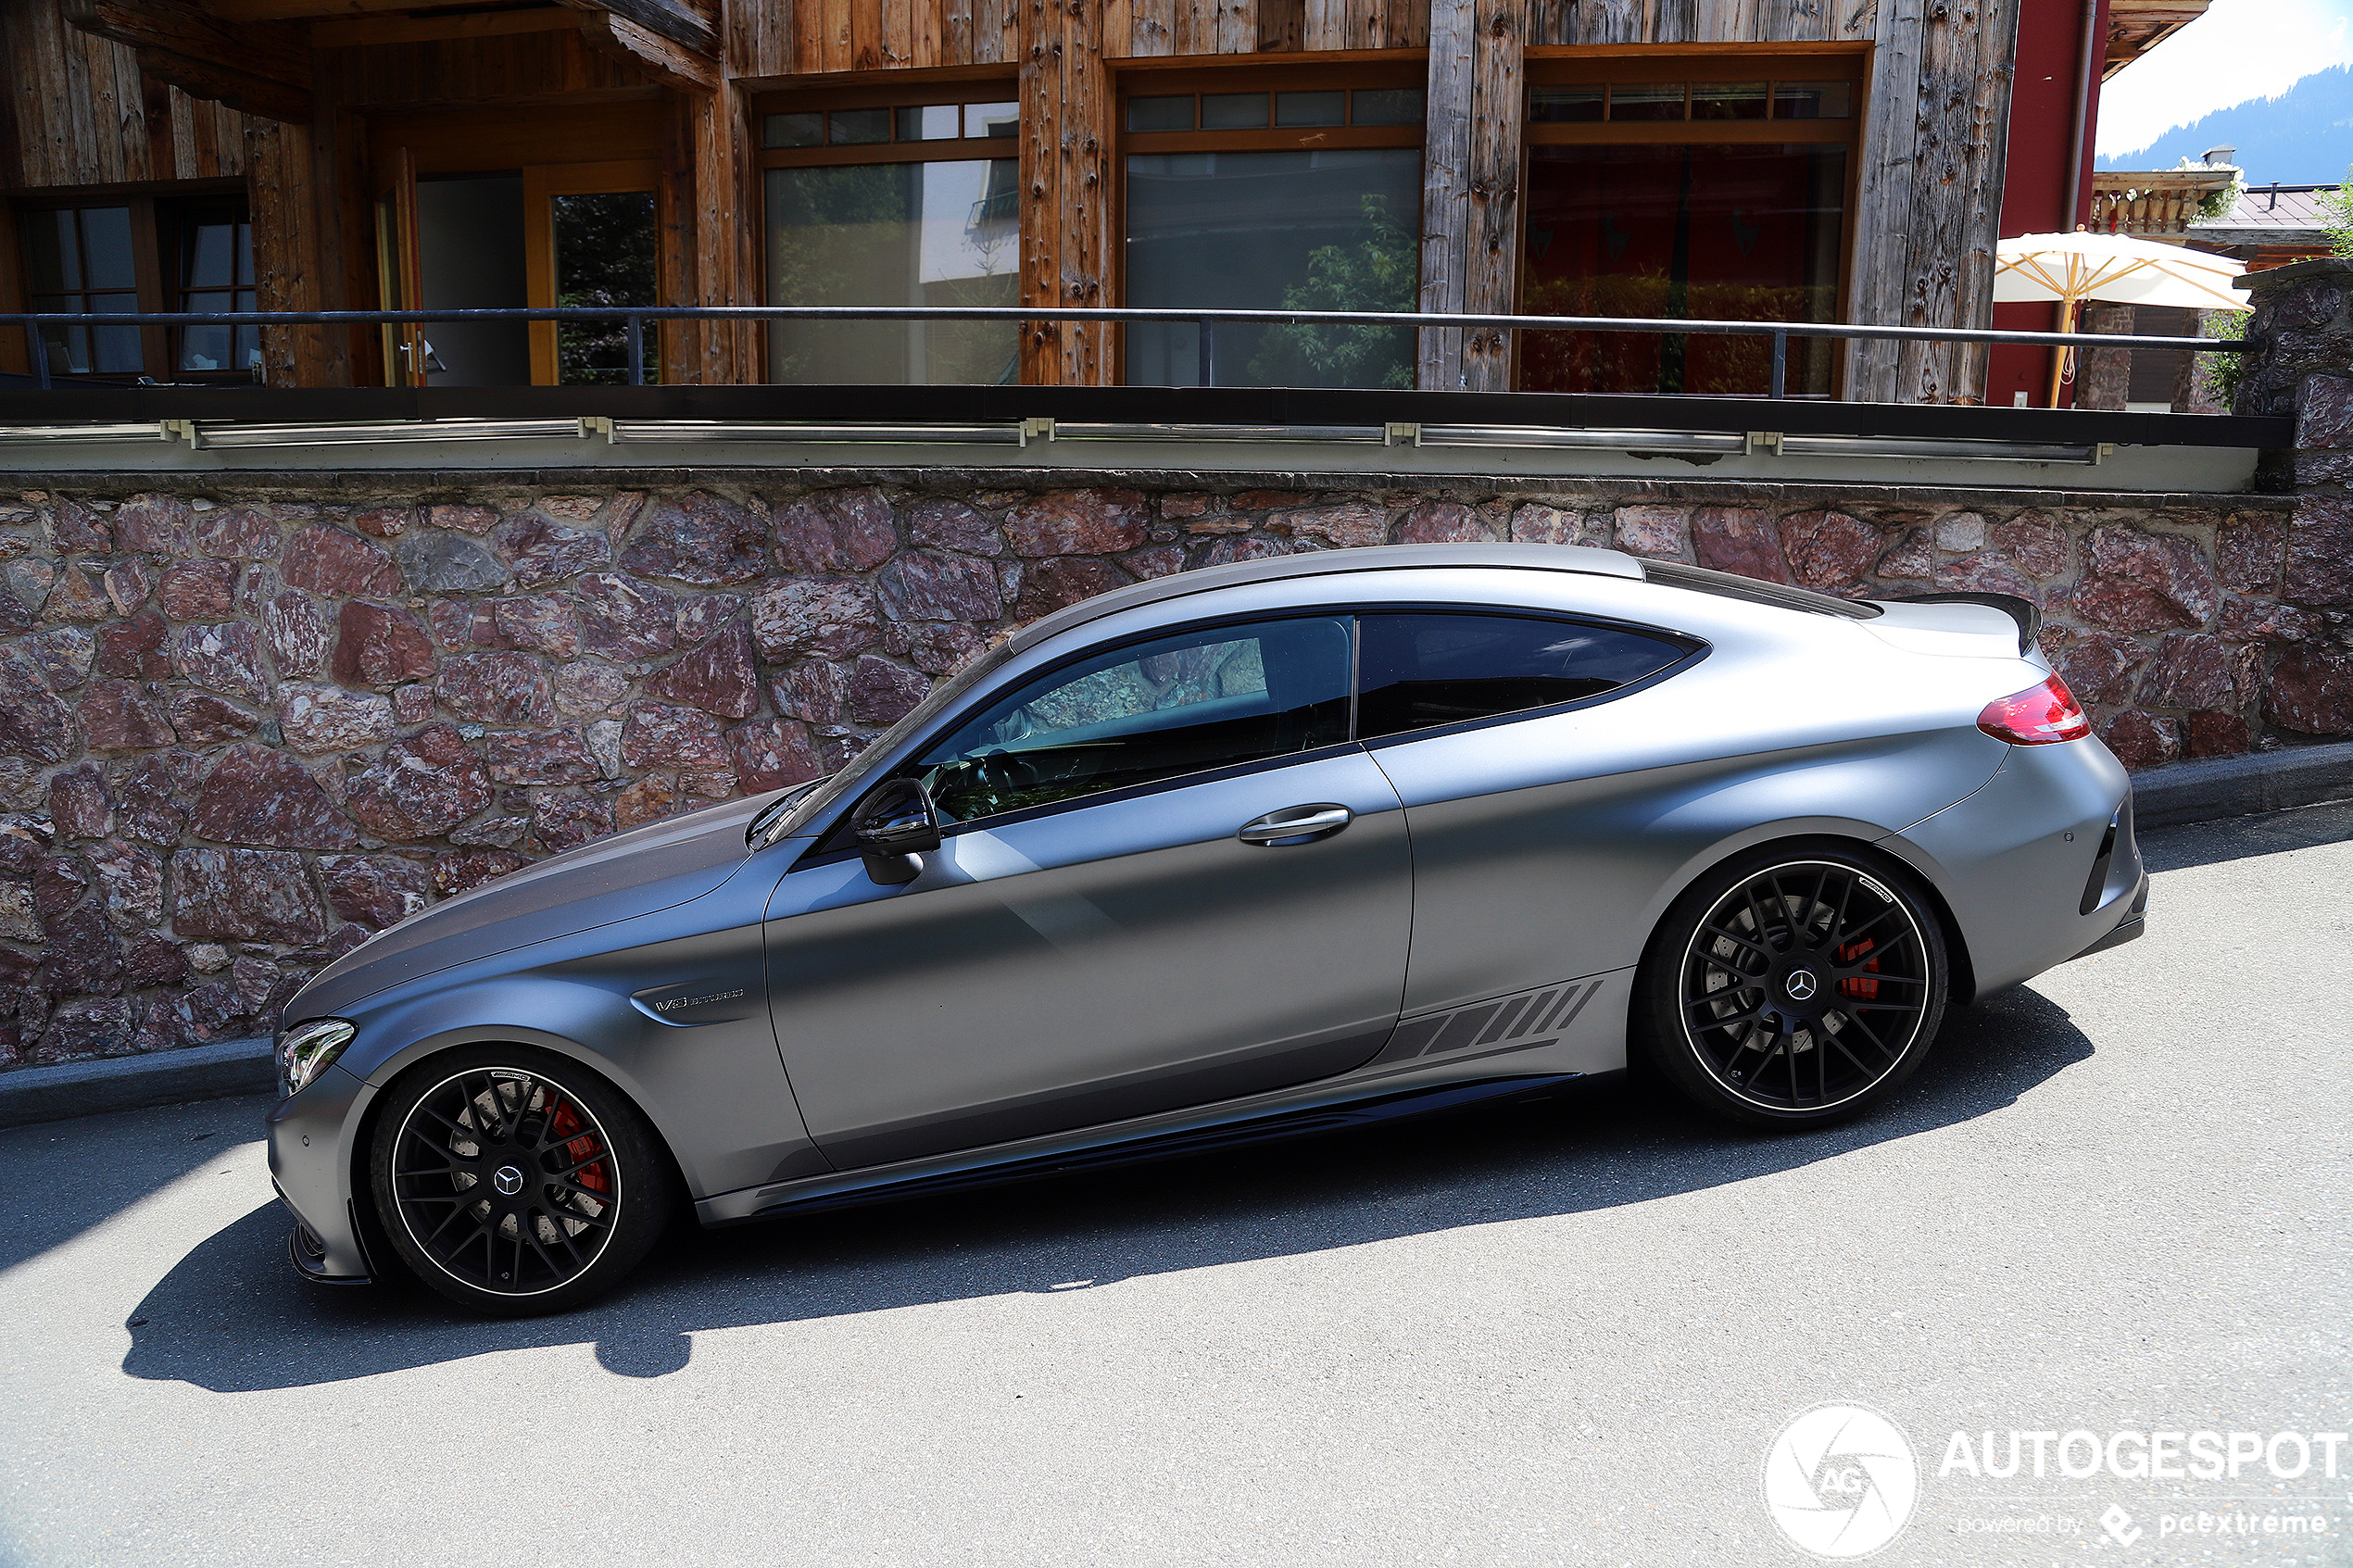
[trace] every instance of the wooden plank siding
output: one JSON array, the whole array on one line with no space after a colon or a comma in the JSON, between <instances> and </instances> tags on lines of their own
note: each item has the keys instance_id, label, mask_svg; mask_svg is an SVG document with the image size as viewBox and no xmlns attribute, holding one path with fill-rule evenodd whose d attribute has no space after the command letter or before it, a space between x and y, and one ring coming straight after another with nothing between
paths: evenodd
<instances>
[{"instance_id":1,"label":"wooden plank siding","mask_svg":"<svg viewBox=\"0 0 2353 1568\"><path fill-rule=\"evenodd\" d=\"M449 136L495 135L517 161L569 156L579 127L610 116L614 136L663 159L663 299L745 303L761 298L761 179L748 93L791 90L852 72L866 85L906 72L1019 71L1023 302L1101 305L1115 297L1117 71L1128 62L1428 49L1421 303L1424 309L1508 312L1517 302L1525 83L1530 49L1870 44L1854 186L1846 319L1959 327L1987 323L2020 0L687 0L721 38L716 93L698 93L673 72L667 85L564 26L432 38L403 32L315 50L319 122L306 131L236 113L142 70L138 51L69 26L58 0L0 0L0 185L21 191L248 179L262 291L280 302L368 304L375 292L371 160L392 119L439 118ZM1985 353L1956 345L1848 345L1841 391L1849 397L1944 401L1981 395ZM1023 333L1023 373L1033 381L1101 384L1118 375L1117 334L1099 328L1032 326ZM1482 388L1509 385L1513 346L1500 335L1427 331L1416 343L1418 385ZM758 375L759 330L733 324L663 333L664 373L683 381ZM273 334L264 347L271 377L365 374L373 338ZM546 116L543 131L497 118L508 110Z\"/></svg>"}]
</instances>

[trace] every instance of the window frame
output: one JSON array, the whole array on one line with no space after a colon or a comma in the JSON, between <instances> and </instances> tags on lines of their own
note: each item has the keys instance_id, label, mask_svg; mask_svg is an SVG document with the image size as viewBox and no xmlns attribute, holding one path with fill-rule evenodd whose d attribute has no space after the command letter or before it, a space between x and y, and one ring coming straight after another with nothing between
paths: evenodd
<instances>
[{"instance_id":1,"label":"window frame","mask_svg":"<svg viewBox=\"0 0 2353 1568\"><path fill-rule=\"evenodd\" d=\"M1016 104L1016 129L1012 137L962 137L904 142L895 139L882 143L786 148L754 145L752 169L758 223L757 262L761 303L781 304L768 297L768 281L773 272L765 175L773 169L841 167L916 162L972 162L1005 157L1021 160L1023 141L1018 76L992 66L983 72L876 84L818 86L751 94L746 109L753 143L764 143L764 119L770 114L865 108L887 109L995 102ZM770 323L762 321L758 325L757 360L765 384L770 362ZM1015 277L1018 285L1026 259L1019 232L1023 215L1016 209ZM977 153L976 149L1003 146L999 154Z\"/></svg>"},{"instance_id":2,"label":"window frame","mask_svg":"<svg viewBox=\"0 0 2353 1568\"><path fill-rule=\"evenodd\" d=\"M1553 45L1528 48L1520 116L1521 160L1514 278L1514 313L1527 314L1530 277L1526 257L1532 202L1527 198L1535 148L1565 145L1842 144L1847 149L1834 320L1852 321L1862 149L1870 111L1868 43L1734 45L1659 45L1632 50ZM1633 85L1674 80L1686 85L1683 120L1567 122L1530 119L1534 94L1540 87ZM1774 119L1769 115L1776 83L1843 81L1850 84L1854 112L1844 119ZM1690 118L1692 85L1762 82L1767 85L1768 118L1752 120L1702 120ZM1845 354L1833 356L1829 402L1845 395ZM1511 386L1520 388L1525 332L1512 333Z\"/></svg>"},{"instance_id":3,"label":"window frame","mask_svg":"<svg viewBox=\"0 0 2353 1568\"><path fill-rule=\"evenodd\" d=\"M9 260L20 307L31 311L36 292L25 217L31 213L118 207L129 208L136 307L141 314L176 311L182 288L178 258L182 207L237 207L242 222L252 224L251 204L244 181L207 180L155 184L59 187L12 193L6 196L13 253ZM182 328L139 327L141 368L135 371L79 372L52 368L54 381L107 385L143 375L159 383L250 384L256 380L250 370L178 370ZM261 266L255 257L257 307ZM45 353L45 343L36 332L35 351ZM90 290L66 291L86 296Z\"/></svg>"},{"instance_id":4,"label":"window frame","mask_svg":"<svg viewBox=\"0 0 2353 1568\"><path fill-rule=\"evenodd\" d=\"M556 302L555 203L559 196L647 193L654 197L656 208L656 304L661 303L661 171L658 159L625 159L554 165L526 165L522 169L526 306L551 308ZM560 385L559 324L552 321L529 322L528 336L532 385ZM648 384L659 383L661 364L660 322L652 322L644 341L646 367L652 376Z\"/></svg>"},{"instance_id":5,"label":"window frame","mask_svg":"<svg viewBox=\"0 0 2353 1568\"><path fill-rule=\"evenodd\" d=\"M1697 633L1616 616L1530 607L1384 600L1308 604L1185 620L1088 646L981 689L908 743L899 763L829 804L824 822L810 824L810 847L794 861L793 871L845 861L862 853L847 836L860 805L876 790L904 776L923 752L1018 689L1103 655L1196 632L1229 630L1282 621L1335 618L1349 620L1351 644L1347 739L1317 747L1192 772L939 826L943 838L1058 814L1331 758L1574 712L1635 695L1675 677L1710 657L1714 646ZM1454 615L1526 620L1629 632L1685 647L1685 653L1638 681L1567 701L1365 739L1358 736L1363 618L1381 614Z\"/></svg>"},{"instance_id":6,"label":"window frame","mask_svg":"<svg viewBox=\"0 0 2353 1568\"><path fill-rule=\"evenodd\" d=\"M1427 53L1417 50L1341 61L1320 61L1295 56L1242 64L1203 66L1189 62L1174 67L1146 60L1124 61L1112 84L1111 201L1106 286L1110 301L1127 306L1126 275L1128 198L1126 166L1128 155L1215 151L1277 151L1412 147L1422 152L1424 175L1427 180L1427 109L1420 124L1372 127L1275 128L1272 124L1272 95L1280 92L1409 88L1428 92ZM1199 130L1187 132L1128 132L1127 102L1132 98L1262 91L1270 96L1269 126L1263 130ZM1114 323L1110 355L1114 385L1128 385L1126 326ZM1422 214L1414 213L1418 243ZM1416 293L1420 284L1417 245Z\"/></svg>"}]
</instances>

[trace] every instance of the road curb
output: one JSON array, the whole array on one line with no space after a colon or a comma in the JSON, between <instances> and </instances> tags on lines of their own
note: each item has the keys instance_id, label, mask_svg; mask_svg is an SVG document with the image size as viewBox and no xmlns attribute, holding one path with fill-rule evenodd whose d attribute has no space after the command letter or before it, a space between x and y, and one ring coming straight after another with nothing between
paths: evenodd
<instances>
[{"instance_id":1,"label":"road curb","mask_svg":"<svg viewBox=\"0 0 2353 1568\"><path fill-rule=\"evenodd\" d=\"M157 1054L18 1070L0 1075L0 1128L165 1104L267 1093L275 1087L275 1069L270 1039L246 1039L178 1049Z\"/></svg>"},{"instance_id":2,"label":"road curb","mask_svg":"<svg viewBox=\"0 0 2353 1568\"><path fill-rule=\"evenodd\" d=\"M2238 817L2353 797L2353 741L2173 764L2133 777L2135 825L2145 829Z\"/></svg>"},{"instance_id":3,"label":"road curb","mask_svg":"<svg viewBox=\"0 0 2353 1568\"><path fill-rule=\"evenodd\" d=\"M221 1043L151 1055L0 1073L0 1128L143 1107L269 1092L275 1085L270 1040L255 1039ZM2353 797L2353 741L2175 764L2133 777L2136 825L2143 830L2243 816Z\"/></svg>"}]
</instances>

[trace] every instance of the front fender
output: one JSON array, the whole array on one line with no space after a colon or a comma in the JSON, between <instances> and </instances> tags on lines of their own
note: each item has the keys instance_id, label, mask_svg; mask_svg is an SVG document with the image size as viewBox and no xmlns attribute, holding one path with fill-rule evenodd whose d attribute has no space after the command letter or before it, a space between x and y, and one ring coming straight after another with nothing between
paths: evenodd
<instances>
[{"instance_id":1,"label":"front fender","mask_svg":"<svg viewBox=\"0 0 2353 1568\"><path fill-rule=\"evenodd\" d=\"M618 952L581 954L517 971L396 988L346 1014L359 1031L338 1064L379 1091L440 1054L462 1046L497 1043L530 1046L577 1062L603 1077L641 1110L669 1148L690 1191L698 1196L829 1170L811 1142L784 1072L761 977L761 933L757 924L675 938ZM665 1017L635 997L676 992L682 980L700 989L735 993L729 1003Z\"/></svg>"}]
</instances>

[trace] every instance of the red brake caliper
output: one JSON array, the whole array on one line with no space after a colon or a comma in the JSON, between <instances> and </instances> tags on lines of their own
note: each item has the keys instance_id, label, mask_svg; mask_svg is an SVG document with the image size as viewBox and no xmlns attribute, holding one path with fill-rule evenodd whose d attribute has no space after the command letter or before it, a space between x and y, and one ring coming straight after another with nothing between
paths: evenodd
<instances>
[{"instance_id":1,"label":"red brake caliper","mask_svg":"<svg viewBox=\"0 0 2353 1568\"><path fill-rule=\"evenodd\" d=\"M568 1100L560 1104L551 1121L551 1129L557 1136L571 1138L564 1147L569 1160L576 1164L599 1153L599 1144L594 1135L583 1134L583 1123ZM610 1192L610 1175L601 1160L574 1171L573 1180L580 1186L598 1195L609 1197Z\"/></svg>"},{"instance_id":2,"label":"red brake caliper","mask_svg":"<svg viewBox=\"0 0 2353 1568\"><path fill-rule=\"evenodd\" d=\"M1877 979L1859 976L1843 980L1840 984L1841 994L1855 999L1868 1001L1876 1000L1880 984ZM1840 949L1838 954L1840 964L1850 966L1865 955L1872 952L1875 947L1875 939L1865 937ZM1877 972L1879 968L1878 957L1870 957L1863 966L1867 972Z\"/></svg>"}]
</instances>

